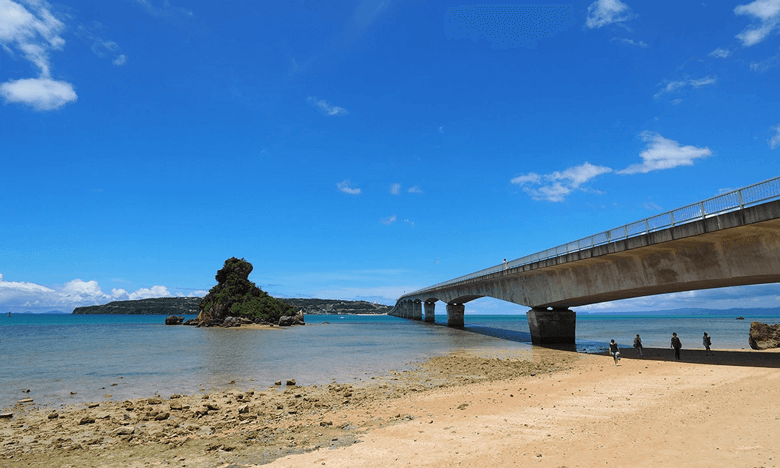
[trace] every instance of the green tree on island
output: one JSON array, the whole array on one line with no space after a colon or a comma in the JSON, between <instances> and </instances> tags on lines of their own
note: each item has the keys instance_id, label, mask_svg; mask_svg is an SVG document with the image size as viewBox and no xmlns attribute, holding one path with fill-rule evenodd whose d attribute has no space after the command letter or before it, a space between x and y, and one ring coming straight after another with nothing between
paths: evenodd
<instances>
[{"instance_id":1,"label":"green tree on island","mask_svg":"<svg viewBox=\"0 0 780 468\"><path fill-rule=\"evenodd\" d=\"M254 267L246 260L233 257L225 261L223 268L218 271L215 278L218 282L201 301L197 319L199 323L206 323L213 320L222 320L226 317L230 316L246 318L253 321L278 322L281 316L293 316L297 313L295 308L283 302L272 297L247 279Z\"/></svg>"}]
</instances>

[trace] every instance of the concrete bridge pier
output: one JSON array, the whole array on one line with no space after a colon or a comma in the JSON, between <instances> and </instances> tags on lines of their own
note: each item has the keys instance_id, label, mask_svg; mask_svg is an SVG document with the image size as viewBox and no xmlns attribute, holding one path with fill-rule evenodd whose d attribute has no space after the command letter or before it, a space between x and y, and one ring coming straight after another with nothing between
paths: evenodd
<instances>
[{"instance_id":1,"label":"concrete bridge pier","mask_svg":"<svg viewBox=\"0 0 780 468\"><path fill-rule=\"evenodd\" d=\"M533 345L554 344L575 344L576 317L576 313L566 308L552 308L552 311L545 308L533 308L526 313Z\"/></svg>"},{"instance_id":2,"label":"concrete bridge pier","mask_svg":"<svg viewBox=\"0 0 780 468\"><path fill-rule=\"evenodd\" d=\"M461 328L464 327L464 319L465 305L456 303L450 304L448 303L446 308L447 312L447 327L457 327Z\"/></svg>"},{"instance_id":3,"label":"concrete bridge pier","mask_svg":"<svg viewBox=\"0 0 780 468\"><path fill-rule=\"evenodd\" d=\"M412 310L412 301L405 301L404 312L403 318L407 319L411 318Z\"/></svg>"},{"instance_id":4,"label":"concrete bridge pier","mask_svg":"<svg viewBox=\"0 0 780 468\"><path fill-rule=\"evenodd\" d=\"M425 302L424 309L424 321L428 323L435 323L435 302Z\"/></svg>"},{"instance_id":5,"label":"concrete bridge pier","mask_svg":"<svg viewBox=\"0 0 780 468\"><path fill-rule=\"evenodd\" d=\"M414 320L422 320L422 304L420 301L416 301L412 303L411 313L411 317L410 318Z\"/></svg>"},{"instance_id":6,"label":"concrete bridge pier","mask_svg":"<svg viewBox=\"0 0 780 468\"><path fill-rule=\"evenodd\" d=\"M402 301L398 316L401 318L407 318L407 312L409 301Z\"/></svg>"}]
</instances>

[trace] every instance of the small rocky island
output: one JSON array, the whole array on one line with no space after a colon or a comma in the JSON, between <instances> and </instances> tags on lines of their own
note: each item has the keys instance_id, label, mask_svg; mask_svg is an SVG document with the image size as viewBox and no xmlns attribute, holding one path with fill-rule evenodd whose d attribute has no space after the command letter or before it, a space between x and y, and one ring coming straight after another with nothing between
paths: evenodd
<instances>
[{"instance_id":1,"label":"small rocky island","mask_svg":"<svg viewBox=\"0 0 780 468\"><path fill-rule=\"evenodd\" d=\"M303 313L292 306L272 297L247 279L254 267L246 260L233 257L225 261L223 268L218 271L215 277L217 283L202 300L199 305L199 313L196 319L189 320L184 324L197 324L197 326L239 326L243 324L275 324L286 326L304 323Z\"/></svg>"}]
</instances>

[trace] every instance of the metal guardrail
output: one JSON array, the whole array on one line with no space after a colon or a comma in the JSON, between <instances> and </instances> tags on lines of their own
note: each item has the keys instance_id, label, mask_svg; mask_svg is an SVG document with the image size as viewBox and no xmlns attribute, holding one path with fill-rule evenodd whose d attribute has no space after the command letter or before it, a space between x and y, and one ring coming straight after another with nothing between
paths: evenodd
<instances>
[{"instance_id":1,"label":"metal guardrail","mask_svg":"<svg viewBox=\"0 0 780 468\"><path fill-rule=\"evenodd\" d=\"M557 257L623 239L627 239L674 226L684 224L719 214L742 209L775 198L780 198L780 176L667 212L555 247L510 261L403 295L405 296L414 295L464 281L489 275L503 270L515 268L540 261Z\"/></svg>"}]
</instances>

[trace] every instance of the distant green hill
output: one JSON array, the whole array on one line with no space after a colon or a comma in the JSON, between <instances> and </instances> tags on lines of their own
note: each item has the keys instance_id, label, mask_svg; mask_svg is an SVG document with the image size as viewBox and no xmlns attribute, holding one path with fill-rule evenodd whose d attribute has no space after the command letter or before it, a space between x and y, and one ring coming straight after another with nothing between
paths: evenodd
<instances>
[{"instance_id":1,"label":"distant green hill","mask_svg":"<svg viewBox=\"0 0 780 468\"><path fill-rule=\"evenodd\" d=\"M147 315L197 315L202 298L198 297L159 298L123 301L117 301L101 305L76 308L72 314L124 314ZM304 314L318 315L333 314L383 314L389 312L392 307L363 301L355 301L320 299L302 299L293 298L280 300L294 307L298 310L303 310Z\"/></svg>"},{"instance_id":2,"label":"distant green hill","mask_svg":"<svg viewBox=\"0 0 780 468\"><path fill-rule=\"evenodd\" d=\"M199 311L198 308L202 298L198 297L178 297L174 298L158 298L134 300L122 301L117 301L101 305L74 308L73 314L125 314L148 315L197 315Z\"/></svg>"}]
</instances>

